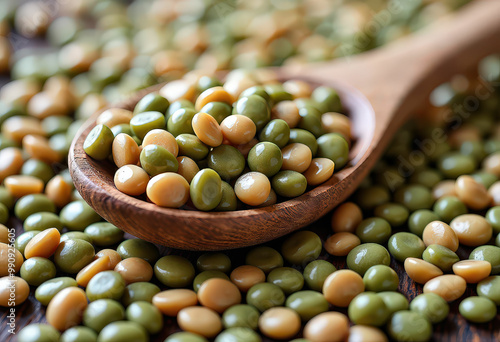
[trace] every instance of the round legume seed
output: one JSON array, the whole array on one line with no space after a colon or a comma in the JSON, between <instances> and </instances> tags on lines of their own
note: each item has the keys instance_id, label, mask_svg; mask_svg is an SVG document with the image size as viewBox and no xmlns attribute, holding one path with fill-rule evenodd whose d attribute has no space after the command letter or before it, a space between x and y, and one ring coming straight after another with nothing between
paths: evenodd
<instances>
[{"instance_id":1,"label":"round legume seed","mask_svg":"<svg viewBox=\"0 0 500 342\"><path fill-rule=\"evenodd\" d=\"M362 212L358 205L352 202L345 202L335 209L332 215L331 221L331 225L332 229L335 233L342 232L347 232L354 233L357 227L361 222L363 218Z\"/></svg>"},{"instance_id":2,"label":"round legume seed","mask_svg":"<svg viewBox=\"0 0 500 342\"><path fill-rule=\"evenodd\" d=\"M303 173L306 178L308 185L315 186L325 182L333 175L335 163L327 158L315 158L311 160L310 165L307 170Z\"/></svg>"},{"instance_id":3,"label":"round legume seed","mask_svg":"<svg viewBox=\"0 0 500 342\"><path fill-rule=\"evenodd\" d=\"M321 253L322 247L321 239L319 237L316 233L309 231L300 231L290 235L283 243L281 250L283 256L289 263L299 265L304 265L318 258L319 254Z\"/></svg>"},{"instance_id":4,"label":"round legume seed","mask_svg":"<svg viewBox=\"0 0 500 342\"><path fill-rule=\"evenodd\" d=\"M5 307L17 306L25 302L29 295L30 289L28 283L22 278L15 276L5 276L0 278L0 306ZM12 299L12 293L15 296Z\"/></svg>"},{"instance_id":5,"label":"round legume seed","mask_svg":"<svg viewBox=\"0 0 500 342\"><path fill-rule=\"evenodd\" d=\"M427 246L434 244L437 244L446 247L456 253L459 245L459 240L457 235L451 227L445 223L440 221L433 221L428 224L424 230L422 237L425 244Z\"/></svg>"},{"instance_id":6,"label":"round legume seed","mask_svg":"<svg viewBox=\"0 0 500 342\"><path fill-rule=\"evenodd\" d=\"M391 236L388 243L388 248L391 255L397 260L403 263L407 258L412 257L420 258L422 254L425 249L425 245L423 241L416 235L411 233L405 232L400 232Z\"/></svg>"},{"instance_id":7,"label":"round legume seed","mask_svg":"<svg viewBox=\"0 0 500 342\"><path fill-rule=\"evenodd\" d=\"M154 266L154 273L158 280L167 286L175 288L186 287L191 284L195 276L195 270L190 261L180 256L174 255L168 255L159 259Z\"/></svg>"},{"instance_id":8,"label":"round legume seed","mask_svg":"<svg viewBox=\"0 0 500 342\"><path fill-rule=\"evenodd\" d=\"M285 302L285 294L279 286L269 283L260 283L251 287L248 291L246 297L246 303L252 305L262 312L263 312L270 308L278 306L282 306Z\"/></svg>"},{"instance_id":9,"label":"round legume seed","mask_svg":"<svg viewBox=\"0 0 500 342\"><path fill-rule=\"evenodd\" d=\"M311 319L321 313L328 311L329 306L328 302L322 294L318 292L309 290L307 291L300 291L293 294L288 297L286 301L286 306L292 309L297 312L303 321L307 321Z\"/></svg>"},{"instance_id":10,"label":"round legume seed","mask_svg":"<svg viewBox=\"0 0 500 342\"><path fill-rule=\"evenodd\" d=\"M460 297L465 293L466 287L466 281L462 277L455 275L441 275L430 280L425 284L423 289L424 293L434 293L440 296L448 302L454 301Z\"/></svg>"},{"instance_id":11,"label":"round legume seed","mask_svg":"<svg viewBox=\"0 0 500 342\"><path fill-rule=\"evenodd\" d=\"M154 295L152 299L152 304L156 306L164 315L175 317L179 312L181 310L187 307L194 306L198 303L197 295L194 291L186 289L173 289L169 290L163 291Z\"/></svg>"},{"instance_id":12,"label":"round legume seed","mask_svg":"<svg viewBox=\"0 0 500 342\"><path fill-rule=\"evenodd\" d=\"M204 306L212 309L220 313L222 313L228 308L241 302L241 295L239 289L233 283L228 280L216 278L211 278L213 279L206 280L201 286L198 292L198 301Z\"/></svg>"},{"instance_id":13,"label":"round legume seed","mask_svg":"<svg viewBox=\"0 0 500 342\"><path fill-rule=\"evenodd\" d=\"M327 301L334 306L343 307L348 307L353 298L365 290L363 279L358 273L350 270L340 270L334 272L327 277L324 283L322 291Z\"/></svg>"},{"instance_id":14,"label":"round legume seed","mask_svg":"<svg viewBox=\"0 0 500 342\"><path fill-rule=\"evenodd\" d=\"M486 208L491 202L491 198L485 186L477 182L473 177L467 175L463 175L458 177L455 183L455 191L461 201L468 207L474 210L480 210Z\"/></svg>"},{"instance_id":15,"label":"round legume seed","mask_svg":"<svg viewBox=\"0 0 500 342\"><path fill-rule=\"evenodd\" d=\"M492 227L485 218L479 215L473 214L465 214L454 218L450 223L450 227L454 230L461 244L468 246L479 246L487 243L491 239L492 235Z\"/></svg>"},{"instance_id":16,"label":"round legume seed","mask_svg":"<svg viewBox=\"0 0 500 342\"><path fill-rule=\"evenodd\" d=\"M390 318L387 329L390 336L395 340L400 340L407 339L417 341L429 341L432 335L432 325L427 319L427 318L417 312L413 312L408 310L404 310L396 313Z\"/></svg>"},{"instance_id":17,"label":"round legume seed","mask_svg":"<svg viewBox=\"0 0 500 342\"><path fill-rule=\"evenodd\" d=\"M355 235L351 233L347 232L339 232L341 233L336 233L331 236L325 241L324 246L325 250L330 254L334 256L346 256L354 247L359 246L361 242L359 238Z\"/></svg>"},{"instance_id":18,"label":"round legume seed","mask_svg":"<svg viewBox=\"0 0 500 342\"><path fill-rule=\"evenodd\" d=\"M201 141L209 146L214 147L221 145L223 138L222 132L220 127L215 118L209 114L200 112L195 115L192 120L192 126L195 134Z\"/></svg>"},{"instance_id":19,"label":"round legume seed","mask_svg":"<svg viewBox=\"0 0 500 342\"><path fill-rule=\"evenodd\" d=\"M465 279L467 283L477 283L482 280L486 278L490 275L492 267L491 263L487 261L481 260L463 260L453 264L453 273Z\"/></svg>"},{"instance_id":20,"label":"round legume seed","mask_svg":"<svg viewBox=\"0 0 500 342\"><path fill-rule=\"evenodd\" d=\"M389 317L390 313L382 298L375 293L371 292L365 292L367 293L362 293L353 298L348 307L348 316L353 323L374 326L380 326L386 323Z\"/></svg>"},{"instance_id":21,"label":"round legume seed","mask_svg":"<svg viewBox=\"0 0 500 342\"><path fill-rule=\"evenodd\" d=\"M327 340L338 341L345 341L349 334L349 321L344 314L337 312L326 312L318 315L310 320L304 327L304 336L307 340L314 341L323 341Z\"/></svg>"},{"instance_id":22,"label":"round legume seed","mask_svg":"<svg viewBox=\"0 0 500 342\"><path fill-rule=\"evenodd\" d=\"M304 279L306 283L309 288L315 291L321 292L323 288L324 283L327 277L331 274L336 271L335 266L331 263L325 260L315 260L306 265L303 272Z\"/></svg>"},{"instance_id":23,"label":"round legume seed","mask_svg":"<svg viewBox=\"0 0 500 342\"><path fill-rule=\"evenodd\" d=\"M278 339L289 339L298 333L301 327L301 323L299 315L294 310L287 308L270 308L261 315L259 319L259 328L261 332L269 338Z\"/></svg>"},{"instance_id":24,"label":"round legume seed","mask_svg":"<svg viewBox=\"0 0 500 342\"><path fill-rule=\"evenodd\" d=\"M434 293L425 293L421 294L414 298L410 304L410 310L421 314L429 319L430 322L434 324L443 321L448 316L449 312L449 306L447 302L440 296Z\"/></svg>"},{"instance_id":25,"label":"round legume seed","mask_svg":"<svg viewBox=\"0 0 500 342\"><path fill-rule=\"evenodd\" d=\"M404 267L406 272L411 279L418 283L423 284L427 283L430 280L441 275L443 275L443 271L436 266L431 263L418 258L410 257L405 259L404 263Z\"/></svg>"},{"instance_id":26,"label":"round legume seed","mask_svg":"<svg viewBox=\"0 0 500 342\"><path fill-rule=\"evenodd\" d=\"M470 322L479 323L485 323L489 322L494 319L497 313L497 309L495 303L489 299L484 297L471 296L471 297L465 299L460 303L459 310L460 314Z\"/></svg>"},{"instance_id":27,"label":"round legume seed","mask_svg":"<svg viewBox=\"0 0 500 342\"><path fill-rule=\"evenodd\" d=\"M188 307L180 310L177 316L177 321L181 329L209 338L215 337L222 329L222 323L220 317L216 312L209 308L192 306L194 307Z\"/></svg>"},{"instance_id":28,"label":"round legume seed","mask_svg":"<svg viewBox=\"0 0 500 342\"><path fill-rule=\"evenodd\" d=\"M147 183L146 192L149 199L158 206L172 208L178 208L184 205L188 201L189 197L190 186L184 177L176 173L170 172L162 173L155 176Z\"/></svg>"},{"instance_id":29,"label":"round legume seed","mask_svg":"<svg viewBox=\"0 0 500 342\"><path fill-rule=\"evenodd\" d=\"M372 243L366 243L358 246L352 249L349 253L347 257L347 264L348 268L362 275L368 270L371 266L380 264L389 266L390 262L390 256L388 251L382 246L378 244Z\"/></svg>"},{"instance_id":30,"label":"round legume seed","mask_svg":"<svg viewBox=\"0 0 500 342\"><path fill-rule=\"evenodd\" d=\"M53 327L51 325L34 323L36 324L30 324L24 327L19 333L17 337L19 341L34 342L39 342L43 337L43 341L52 342L58 342L60 339L60 333ZM40 340L37 338L40 337Z\"/></svg>"},{"instance_id":31,"label":"round legume seed","mask_svg":"<svg viewBox=\"0 0 500 342\"><path fill-rule=\"evenodd\" d=\"M349 330L349 337L348 342L362 341L381 342L387 342L388 340L386 335L379 329L375 327L359 325L354 325Z\"/></svg>"},{"instance_id":32,"label":"round legume seed","mask_svg":"<svg viewBox=\"0 0 500 342\"><path fill-rule=\"evenodd\" d=\"M255 266L249 265L243 265L236 268L231 272L230 277L231 281L238 287L241 292L247 292L252 286L256 284L265 282L266 278L265 273L259 268Z\"/></svg>"},{"instance_id":33,"label":"round legume seed","mask_svg":"<svg viewBox=\"0 0 500 342\"><path fill-rule=\"evenodd\" d=\"M67 329L80 324L82 320L83 313L87 306L87 298L84 291L82 289L75 287L68 287L57 293L47 306L46 316L47 322L60 331L63 331Z\"/></svg>"},{"instance_id":34,"label":"round legume seed","mask_svg":"<svg viewBox=\"0 0 500 342\"><path fill-rule=\"evenodd\" d=\"M237 179L235 186L235 193L239 200L240 200L246 204L254 206L260 205L266 201L271 191L271 184L268 178L263 174L259 172L248 172Z\"/></svg>"}]
</instances>

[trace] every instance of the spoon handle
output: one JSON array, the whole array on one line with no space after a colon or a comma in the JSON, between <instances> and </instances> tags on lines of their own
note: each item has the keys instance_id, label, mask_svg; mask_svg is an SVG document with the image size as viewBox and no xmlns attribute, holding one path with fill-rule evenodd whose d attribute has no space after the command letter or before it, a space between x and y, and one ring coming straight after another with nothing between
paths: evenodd
<instances>
[{"instance_id":1,"label":"spoon handle","mask_svg":"<svg viewBox=\"0 0 500 342\"><path fill-rule=\"evenodd\" d=\"M287 72L291 76L303 76L326 82L333 79L341 81L355 87L367 97L373 107L376 116L372 147L383 150L395 132L415 110L428 102L429 95L436 86L451 79L456 73L470 71L484 57L492 53L500 51L500 0L478 0L469 4L459 11L420 32L382 48L356 56L348 57L334 62L310 65Z\"/></svg>"}]
</instances>

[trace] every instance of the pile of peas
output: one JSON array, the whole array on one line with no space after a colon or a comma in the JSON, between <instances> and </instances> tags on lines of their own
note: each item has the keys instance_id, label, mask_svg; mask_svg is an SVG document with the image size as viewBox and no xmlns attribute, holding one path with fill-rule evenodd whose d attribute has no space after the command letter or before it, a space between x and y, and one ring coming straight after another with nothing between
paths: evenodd
<instances>
[{"instance_id":1,"label":"pile of peas","mask_svg":"<svg viewBox=\"0 0 500 342\"><path fill-rule=\"evenodd\" d=\"M13 207L15 216L23 222L24 233L15 240L16 277L8 277L6 272L7 228L1 225L0 305L8 307L9 285L14 283L16 304L20 305L28 299L31 287L36 299L46 307L45 316L48 324L30 324L17 333L19 341L145 341L167 337L166 342L218 341L259 341L263 339L296 341L346 341L431 340L434 325L443 323L450 314L450 304L457 301L460 315L473 324L490 322L496 318L500 297L500 161L500 138L496 116L500 107L500 89L489 83L490 95L466 115L448 110L470 101L477 88L484 86L484 79L467 80L462 77L440 87L433 94L435 102L442 104L423 113L418 120L400 130L376 168L349 200L335 209L329 219L329 232L319 229L299 231L271 244L231 252L202 254L193 259L183 257L182 252L168 251L165 256L154 244L138 239L126 239L120 229L102 220L84 201L71 198L68 203L56 202L43 193L22 194L34 187L20 178L0 188L0 201L5 208L4 223ZM480 70L492 82L500 79L500 57L491 56L481 63ZM402 293L401 277L408 278L419 294L413 299ZM176 320L180 332L173 328L164 336L165 321ZM66 183L65 172L59 176ZM395 269L405 269L398 274Z\"/></svg>"},{"instance_id":2,"label":"pile of peas","mask_svg":"<svg viewBox=\"0 0 500 342\"><path fill-rule=\"evenodd\" d=\"M151 93L142 98L132 111L119 108L108 109L98 116L95 126L86 137L83 147L88 156L98 160L112 159L117 168L114 178L115 186L124 193L135 196L146 193L149 200L162 207L178 208L184 206L189 200L196 209L206 211L224 211L235 210L243 204L255 207L275 204L278 200L296 197L303 194L308 186L315 186L328 180L336 169L340 169L348 163L351 129L348 117L339 113L342 109L340 98L335 90L322 86L313 89L309 84L298 80L290 80L280 84L272 72L259 72L247 73L241 70L230 72L223 86L215 77L190 74L182 79L168 83L157 93Z\"/></svg>"},{"instance_id":3,"label":"pile of peas","mask_svg":"<svg viewBox=\"0 0 500 342\"><path fill-rule=\"evenodd\" d=\"M130 1L108 0L84 0L60 1L54 6L43 1L32 0L27 2L5 1L0 2L0 73L12 67L11 75L15 79L35 79L43 81L55 75L63 74L74 78L72 82L81 97L89 97L86 105L91 107L104 98L115 102L143 87L178 78L191 69L201 69L210 71L283 65L292 65L329 60L366 51L412 33L457 9L470 0L401 1L396 4L390 0L361 0L339 1L310 0L242 1L202 0L142 0ZM25 48L25 39L46 37L48 45L52 48L14 55L12 49ZM58 99L49 98L56 104Z\"/></svg>"}]
</instances>

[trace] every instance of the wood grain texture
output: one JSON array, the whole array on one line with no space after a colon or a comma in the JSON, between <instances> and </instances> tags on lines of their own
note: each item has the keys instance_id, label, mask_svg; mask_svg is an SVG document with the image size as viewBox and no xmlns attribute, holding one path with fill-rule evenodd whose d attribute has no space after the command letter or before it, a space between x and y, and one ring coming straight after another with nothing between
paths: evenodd
<instances>
[{"instance_id":1,"label":"wood grain texture","mask_svg":"<svg viewBox=\"0 0 500 342\"><path fill-rule=\"evenodd\" d=\"M469 285L464 296L450 304L450 314L444 322L434 325L433 341L440 342L470 341L477 342L489 342L500 341L500 312L493 321L487 324L471 324L458 314L458 306L461 300L472 295L476 295L475 285ZM34 297L34 288L32 287L31 293L27 301L16 308L16 332L31 323L46 323L45 314L45 308ZM400 280L398 291L402 293L410 300L422 292L422 285L415 284L406 274L402 263L392 259L391 266L398 273ZM175 319L164 316L164 327L161 332L151 337L151 342L163 342L166 337L175 332L180 331ZM7 316L8 312L6 308L0 307L0 342L13 342L17 341L14 335L9 334L7 326L8 322ZM317 232L323 241L331 234L329 215L313 223L308 229ZM162 256L171 253L189 258L194 264L201 253L176 250L158 246ZM244 257L249 248L244 248L226 252L230 257L234 267L244 263ZM319 258L330 261L339 269L346 269L345 257L332 257L324 251ZM461 246L457 252L462 259L467 257L471 249ZM19 235L22 231L22 223L16 220L11 222L11 226L15 226ZM279 250L283 239L279 239L267 244ZM346 310L330 307L330 310L340 311L346 314ZM163 289L167 289L162 284L156 282ZM272 341L263 337L263 341L267 342ZM302 272L304 267L296 267Z\"/></svg>"},{"instance_id":2,"label":"wood grain texture","mask_svg":"<svg viewBox=\"0 0 500 342\"><path fill-rule=\"evenodd\" d=\"M75 138L69 154L69 167L76 186L84 198L101 216L128 232L143 239L171 247L193 250L218 250L248 246L272 240L304 226L325 214L348 197L368 173L382 153L395 132L416 109L426 102L431 91L439 84L446 81L459 71L467 70L476 65L481 58L500 49L500 44L492 44L500 35L500 1L485 0L474 2L449 19L414 36L384 48L355 57L323 64L278 70L283 79L297 78L334 87L339 93L352 118L354 135L357 139L351 152L352 162L328 181L297 198L264 208L222 213L217 213L161 208L146 201L123 194L114 187L113 174L116 169L109 163L98 163L87 156L83 150L83 142L95 123L97 113L84 125ZM140 97L136 97L119 107L131 109ZM159 89L155 86L145 92Z\"/></svg>"}]
</instances>

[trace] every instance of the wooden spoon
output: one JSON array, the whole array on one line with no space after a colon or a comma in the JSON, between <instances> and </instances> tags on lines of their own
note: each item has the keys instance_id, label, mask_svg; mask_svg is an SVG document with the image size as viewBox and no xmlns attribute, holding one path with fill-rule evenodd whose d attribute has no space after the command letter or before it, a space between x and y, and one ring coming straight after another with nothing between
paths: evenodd
<instances>
[{"instance_id":1,"label":"wooden spoon","mask_svg":"<svg viewBox=\"0 0 500 342\"><path fill-rule=\"evenodd\" d=\"M216 213L163 208L120 192L113 185L114 166L110 163L97 162L87 156L83 150L84 139L95 125L97 113L84 124L74 139L69 156L69 168L76 187L86 201L104 218L132 235L161 245L190 250L219 250L253 245L271 240L305 226L318 219L347 198L367 175L390 141L394 133L415 110L428 100L429 93L438 85L447 81L457 73L476 67L479 60L487 55L500 50L500 1L483 0L471 3L455 14L412 36L376 50L353 57L348 57L327 63L310 65L298 68L283 68L277 69L282 79L303 79L333 87L339 91L343 103L349 111L356 140L351 152L351 163L325 183L294 199L264 208ZM116 107L132 109L142 96L159 88L155 86L139 94L133 99Z\"/></svg>"}]
</instances>

